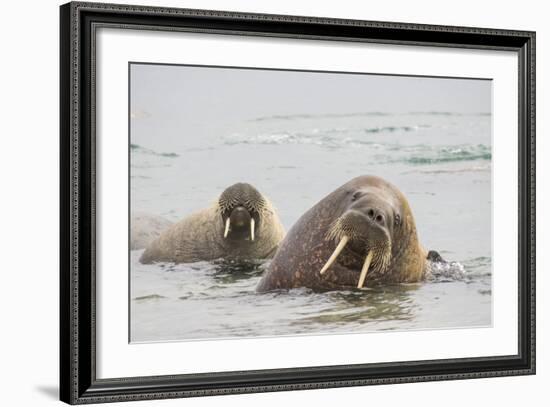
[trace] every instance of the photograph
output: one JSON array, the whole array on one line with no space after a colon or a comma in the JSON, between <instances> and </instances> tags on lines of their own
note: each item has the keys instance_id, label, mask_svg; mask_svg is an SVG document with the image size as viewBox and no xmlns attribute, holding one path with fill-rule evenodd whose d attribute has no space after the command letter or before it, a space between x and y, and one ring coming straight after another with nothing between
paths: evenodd
<instances>
[{"instance_id":1,"label":"photograph","mask_svg":"<svg viewBox=\"0 0 550 407\"><path fill-rule=\"evenodd\" d=\"M277 69L234 66L185 65L128 61L128 142L129 170L128 217L129 343L137 343L226 339L492 327L493 317L493 231L493 81L489 78L464 78Z\"/></svg>"},{"instance_id":2,"label":"photograph","mask_svg":"<svg viewBox=\"0 0 550 407\"><path fill-rule=\"evenodd\" d=\"M137 401L236 395L240 404L248 393L289 392L264 398L278 403L291 394L329 394L337 388L338 401L369 385L367 398L376 403L401 394L397 401L410 401L418 382L439 382L438 404L456 387L476 379L478 388L512 384L512 377L537 374L536 261L536 65L536 31L545 25L519 10L495 22L493 10L457 10L452 17L429 6L434 18L415 18L407 2L401 7L381 4L388 12L377 15L372 8L308 8L225 9L191 2L186 8L144 3L139 5L72 2L59 6L58 81L41 81L59 85L59 161L59 206L59 268L58 353L59 399L70 404ZM525 393L517 389L504 398L518 404ZM35 126L44 135L43 121L17 121ZM469 400L451 398L462 406Z\"/></svg>"}]
</instances>

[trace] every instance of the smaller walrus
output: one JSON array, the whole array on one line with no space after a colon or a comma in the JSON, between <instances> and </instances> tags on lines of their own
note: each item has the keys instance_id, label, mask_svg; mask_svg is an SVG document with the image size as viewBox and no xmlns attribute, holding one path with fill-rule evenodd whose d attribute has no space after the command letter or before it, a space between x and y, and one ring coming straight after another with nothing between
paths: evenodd
<instances>
[{"instance_id":1,"label":"smaller walrus","mask_svg":"<svg viewBox=\"0 0 550 407\"><path fill-rule=\"evenodd\" d=\"M137 250L145 248L166 229L173 223L160 216L139 212L132 215L131 220L130 250Z\"/></svg>"},{"instance_id":2,"label":"smaller walrus","mask_svg":"<svg viewBox=\"0 0 550 407\"><path fill-rule=\"evenodd\" d=\"M273 256L280 242L284 236L284 229L275 210L270 201L251 185L246 183L237 183L224 190L213 206L199 211L181 220L164 231L160 236L150 243L140 258L140 262L146 264L157 262L170 262L181 263L216 260L220 258L242 260L264 259Z\"/></svg>"},{"instance_id":3,"label":"smaller walrus","mask_svg":"<svg viewBox=\"0 0 550 407\"><path fill-rule=\"evenodd\" d=\"M437 252L427 252L419 241L412 211L404 195L392 184L376 176L360 176L348 182L324 198L303 215L289 231L268 269L257 286L257 291L262 292L277 289L287 289L301 287L322 290L361 288L365 286L406 282L417 282L423 280L428 270L430 261L440 261Z\"/></svg>"}]
</instances>

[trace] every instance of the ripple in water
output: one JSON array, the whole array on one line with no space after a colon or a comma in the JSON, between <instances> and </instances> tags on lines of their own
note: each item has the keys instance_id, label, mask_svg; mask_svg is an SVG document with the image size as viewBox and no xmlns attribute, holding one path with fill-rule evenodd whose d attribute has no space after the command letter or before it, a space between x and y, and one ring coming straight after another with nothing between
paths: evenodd
<instances>
[{"instance_id":1,"label":"ripple in water","mask_svg":"<svg viewBox=\"0 0 550 407\"><path fill-rule=\"evenodd\" d=\"M148 148L146 148L136 144L130 144L130 149L132 153L133 154L137 153L162 157L173 158L179 157L179 155L175 153L160 153Z\"/></svg>"},{"instance_id":2,"label":"ripple in water","mask_svg":"<svg viewBox=\"0 0 550 407\"><path fill-rule=\"evenodd\" d=\"M483 144L464 144L448 145L418 144L409 145L379 140L366 139L357 134L345 136L346 131L342 129L333 129L325 130L313 129L306 132L302 131L292 132L276 132L265 134L248 135L242 134L234 134L226 139L225 144L230 146L242 144L247 145L255 144L264 145L313 145L329 149L340 148L364 148L370 151L376 151L375 162L380 163L394 163L398 162L415 165L435 164L468 161L491 161L492 157L491 147ZM361 131L368 133L399 132L417 131L423 126L404 126L400 127L388 126L386 127L365 129Z\"/></svg>"},{"instance_id":3,"label":"ripple in water","mask_svg":"<svg viewBox=\"0 0 550 407\"><path fill-rule=\"evenodd\" d=\"M475 313L476 319L472 322L470 313L464 313L464 308L478 309L478 301L490 301L491 285L475 274L476 265L482 270L487 259L473 259L466 263L472 266L472 273L460 263L454 262L433 269L428 283L402 284L360 290L316 292L303 288L277 291L261 294L255 292L256 285L269 265L269 261L260 261L241 264L227 261L201 262L186 264L163 263L154 265L142 265L137 260L142 251L133 251L131 256L133 271L131 285L131 337L133 342L219 338L258 337L288 335L353 333L388 330L429 329L469 325L486 325L490 323L490 306L487 313ZM447 307L444 298L459 298L466 304L459 310L452 302ZM440 308L434 317L434 305ZM425 310L430 310L428 318Z\"/></svg>"},{"instance_id":4,"label":"ripple in water","mask_svg":"<svg viewBox=\"0 0 550 407\"><path fill-rule=\"evenodd\" d=\"M468 113L448 112L442 111L410 112L400 114L385 112L374 112L362 112L340 113L308 114L299 114L279 115L263 116L250 120L254 122L271 121L278 121L282 120L287 121L306 119L328 119L343 118L387 116L448 116L446 117L455 116L459 117L466 116L491 116L490 112Z\"/></svg>"}]
</instances>

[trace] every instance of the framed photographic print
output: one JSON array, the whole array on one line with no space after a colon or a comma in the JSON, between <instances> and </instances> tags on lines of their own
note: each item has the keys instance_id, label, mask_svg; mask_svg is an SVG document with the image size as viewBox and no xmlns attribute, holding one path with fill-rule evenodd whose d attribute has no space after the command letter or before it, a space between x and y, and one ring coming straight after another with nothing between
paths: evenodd
<instances>
[{"instance_id":1,"label":"framed photographic print","mask_svg":"<svg viewBox=\"0 0 550 407\"><path fill-rule=\"evenodd\" d=\"M535 374L535 33L504 30L74 2L61 6L61 302L61 400L73 404L531 374Z\"/></svg>"}]
</instances>

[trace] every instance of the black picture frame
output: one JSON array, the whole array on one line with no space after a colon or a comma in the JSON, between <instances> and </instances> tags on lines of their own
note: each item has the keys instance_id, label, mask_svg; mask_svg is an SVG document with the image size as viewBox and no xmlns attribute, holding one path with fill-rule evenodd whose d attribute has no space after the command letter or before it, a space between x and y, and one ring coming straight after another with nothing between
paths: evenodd
<instances>
[{"instance_id":1,"label":"black picture frame","mask_svg":"<svg viewBox=\"0 0 550 407\"><path fill-rule=\"evenodd\" d=\"M531 374L535 374L535 32L321 18L121 5L73 2L60 6L60 219L60 397L63 402L75 404L306 389ZM94 38L96 27L112 26L141 30L164 30L294 38L493 50L517 51L519 63L519 157L518 176L519 228L518 243L519 255L518 272L519 354L504 356L296 368L264 370L104 379L96 379L95 306L96 302L95 271L95 69Z\"/></svg>"}]
</instances>

